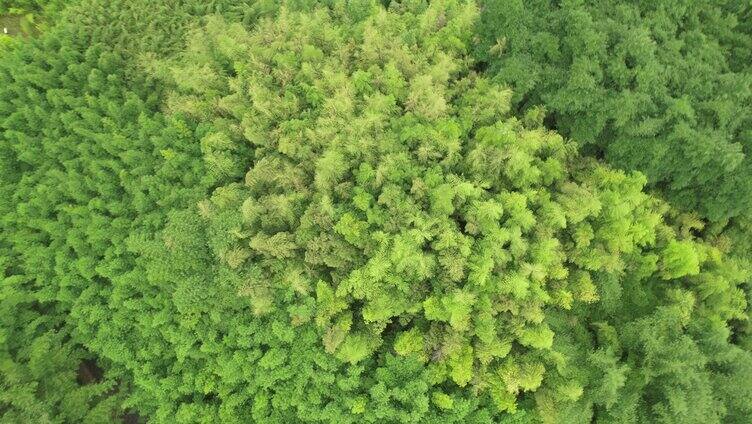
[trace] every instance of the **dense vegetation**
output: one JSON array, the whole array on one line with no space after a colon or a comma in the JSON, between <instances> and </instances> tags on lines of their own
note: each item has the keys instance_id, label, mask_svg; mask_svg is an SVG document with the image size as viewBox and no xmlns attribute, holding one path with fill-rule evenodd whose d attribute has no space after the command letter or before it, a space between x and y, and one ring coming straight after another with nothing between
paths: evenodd
<instances>
[{"instance_id":1,"label":"dense vegetation","mask_svg":"<svg viewBox=\"0 0 752 424\"><path fill-rule=\"evenodd\" d=\"M693 0L560 2L536 1L487 1L479 30L482 41L477 51L495 79L513 88L515 107L522 111L544 105L552 123L561 133L578 141L584 148L620 168L641 170L678 207L696 211L715 222L749 213L752 205L752 161L747 157L752 149L752 30L752 4L746 0L698 1Z\"/></svg>"},{"instance_id":2,"label":"dense vegetation","mask_svg":"<svg viewBox=\"0 0 752 424\"><path fill-rule=\"evenodd\" d=\"M30 36L46 29L48 21L54 21L59 13L63 10L68 2L67 0L0 0L0 24L4 29L3 33L0 37L0 43L7 42L5 34Z\"/></svg>"},{"instance_id":3,"label":"dense vegetation","mask_svg":"<svg viewBox=\"0 0 752 424\"><path fill-rule=\"evenodd\" d=\"M453 423L747 423L752 415L752 327L749 323L749 204L752 186L745 154L751 140L748 4L727 2L708 9L696 2L588 6L583 3L439 1L273 1L81 0L72 2L40 36L6 45L0 53L0 382L0 422Z\"/></svg>"}]
</instances>

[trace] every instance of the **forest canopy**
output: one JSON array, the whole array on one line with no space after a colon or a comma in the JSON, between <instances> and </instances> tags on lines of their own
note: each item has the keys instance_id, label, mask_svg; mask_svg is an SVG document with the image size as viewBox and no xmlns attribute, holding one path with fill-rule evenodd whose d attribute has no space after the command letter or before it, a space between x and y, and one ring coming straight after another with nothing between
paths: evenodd
<instances>
[{"instance_id":1,"label":"forest canopy","mask_svg":"<svg viewBox=\"0 0 752 424\"><path fill-rule=\"evenodd\" d=\"M748 215L752 205L752 164L747 156L752 146L752 26L752 5L747 1L726 0L714 2L688 0L652 1L608 1L594 2L570 1L488 1L478 30L482 41L477 49L477 57L489 65L489 71L497 81L510 86L515 91L514 104L520 110L544 106L557 129L618 168L642 171L677 207L695 211L713 221Z\"/></svg>"},{"instance_id":2,"label":"forest canopy","mask_svg":"<svg viewBox=\"0 0 752 424\"><path fill-rule=\"evenodd\" d=\"M581 2L528 2L324 0L257 1L77 0L48 14L51 25L36 36L10 43L0 51L0 359L0 422L366 423L746 423L752 415L752 327L750 323L749 174L746 153L751 141L748 3L728 1L708 9L693 1L589 6Z\"/></svg>"}]
</instances>

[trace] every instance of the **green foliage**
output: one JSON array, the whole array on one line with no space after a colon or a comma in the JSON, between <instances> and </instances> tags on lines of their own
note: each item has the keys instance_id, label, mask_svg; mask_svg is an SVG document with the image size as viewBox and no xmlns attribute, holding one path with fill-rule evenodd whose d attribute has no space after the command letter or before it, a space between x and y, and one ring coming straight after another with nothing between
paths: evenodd
<instances>
[{"instance_id":1,"label":"green foliage","mask_svg":"<svg viewBox=\"0 0 752 424\"><path fill-rule=\"evenodd\" d=\"M443 394L430 394L429 410L451 411L446 397L470 389L492 402L499 411L518 409L516 399L534 391L541 419L555 421L555 412L572 407L587 415L614 402L587 396L585 380L569 371L555 341L558 331L571 331L549 315L565 314L631 328L671 304L685 321L696 314L721 323L744 318L745 301L739 280L721 272L725 265L715 249L679 235L663 221L666 206L641 192L645 178L616 172L579 157L570 143L540 128L540 119L530 115L523 122L507 116L511 92L470 71L467 55L474 13L473 4L451 3L422 6L405 5L361 15L342 5L301 13L283 9L274 20L262 20L252 31L215 19L193 37L181 60L154 63L153 68L176 88L168 101L170 110L212 123L212 140L222 140L222 149L204 152L209 173L230 179L199 205L212 254L207 259L219 269L214 285L230 277L259 320L271 316L317 333L323 349L343 363L368 369L393 353L420 363L430 372L427 387L441 384ZM684 418L684 411L661 404L662 396L678 396L673 385L630 385L629 395L655 409L641 420ZM698 340L680 327L672 329L696 352L684 361L706 379L710 361L697 345ZM723 417L712 412L727 401L708 395L696 417ZM646 336L617 335L637 353ZM631 369L624 358L612 360L617 369ZM609 315L626 301L624 317ZM358 414L369 414L369 404L357 403ZM654 291L650 304L636 294ZM249 167L243 178L237 169L242 163ZM613 375L617 382L639 377ZM683 287L685 277L698 283ZM240 261L225 261L241 252ZM597 349L581 343L577 349Z\"/></svg>"},{"instance_id":2,"label":"green foliage","mask_svg":"<svg viewBox=\"0 0 752 424\"><path fill-rule=\"evenodd\" d=\"M752 205L752 163L747 157L752 149L752 78L749 63L751 5L745 0L710 2L684 0L638 1L562 2L512 1L482 1L484 11L479 30L478 57L489 65L489 71L499 81L510 85L515 93L513 100L516 108L523 111L539 105L545 106L557 131L582 143L585 151L604 158L619 168L639 170L677 206L700 212L709 219L718 221L747 213Z\"/></svg>"},{"instance_id":3,"label":"green foliage","mask_svg":"<svg viewBox=\"0 0 752 424\"><path fill-rule=\"evenodd\" d=\"M671 241L663 252L663 278L668 279L682 277L686 275L695 275L699 273L699 261L696 251L691 243Z\"/></svg>"},{"instance_id":4,"label":"green foliage","mask_svg":"<svg viewBox=\"0 0 752 424\"><path fill-rule=\"evenodd\" d=\"M2 422L111 422L124 413L122 403L132 379L122 362L147 341L131 338L137 317L133 312L134 299L148 293L148 286L131 293L129 286L137 283L139 272L128 239L152 235L161 228L171 205L190 203L190 192L203 193L201 164L194 143L193 129L178 121L165 119L159 112L159 88L138 73L122 39L115 30L83 25L92 15L84 9L77 9L79 21L72 25L64 21L35 40L20 42L3 54L0 66L0 167L3 177L0 192L0 243L3 273L0 306L3 338L0 413ZM95 360L106 368L103 381L81 383L81 362ZM120 6L101 1L115 14ZM127 36L137 40L144 34L130 31Z\"/></svg>"},{"instance_id":5,"label":"green foliage","mask_svg":"<svg viewBox=\"0 0 752 424\"><path fill-rule=\"evenodd\" d=\"M54 22L68 4L72 3L71 0L0 0L0 26L8 28L8 34L14 36L19 34L24 35L33 35L45 30L48 26L50 22ZM0 35L0 37L5 37L5 35Z\"/></svg>"},{"instance_id":6,"label":"green foliage","mask_svg":"<svg viewBox=\"0 0 752 424\"><path fill-rule=\"evenodd\" d=\"M70 335L64 329L58 312L50 309L51 305L38 302L23 277L3 275L0 285L0 365L0 422L7 423L35 422L54 423L72 422L91 423L107 422L113 419L118 410L120 397L111 393L115 387L115 380L82 381L81 363L92 355L70 339ZM10 264L5 263L3 268L8 268Z\"/></svg>"},{"instance_id":7,"label":"green foliage","mask_svg":"<svg viewBox=\"0 0 752 424\"><path fill-rule=\"evenodd\" d=\"M7 13L15 10L20 11L39 11L48 8L52 8L52 7L60 9L67 2L62 0L0 0L0 13Z\"/></svg>"},{"instance_id":8,"label":"green foliage","mask_svg":"<svg viewBox=\"0 0 752 424\"><path fill-rule=\"evenodd\" d=\"M0 63L0 254L3 272L0 288L0 422L112 422L131 410L149 422L295 423L431 423L744 422L752 413L752 362L745 261L727 257L729 239L741 246L742 230L706 240L695 237L703 225L643 191L648 180L642 174L617 171L580 155L574 143L544 128L544 110L533 107L514 117L518 94L483 74L471 56L479 10L473 0L391 2L294 0L282 2L83 0L69 6L56 27L7 51ZM721 34L743 56L746 40L732 31ZM82 378L93 362L102 367L102 376ZM743 60L726 65L739 70Z\"/></svg>"}]
</instances>

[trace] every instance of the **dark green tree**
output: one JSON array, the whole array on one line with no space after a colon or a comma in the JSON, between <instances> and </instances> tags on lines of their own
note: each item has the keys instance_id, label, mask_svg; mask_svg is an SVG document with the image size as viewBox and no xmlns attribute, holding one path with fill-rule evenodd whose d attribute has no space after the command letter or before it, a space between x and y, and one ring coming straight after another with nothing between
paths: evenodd
<instances>
[{"instance_id":1,"label":"dark green tree","mask_svg":"<svg viewBox=\"0 0 752 424\"><path fill-rule=\"evenodd\" d=\"M640 171L678 207L699 212L705 217L718 221L747 214L752 205L752 162L748 157L752 147L752 73L749 65L750 45L749 19L752 8L747 0L711 2L686 0L585 2L576 0L562 2L505 0L484 2L479 32L478 58L488 65L488 70L498 81L511 86L515 92L513 104L522 111L541 105L548 111L551 126L580 143L586 153L601 157L618 168Z\"/></svg>"}]
</instances>

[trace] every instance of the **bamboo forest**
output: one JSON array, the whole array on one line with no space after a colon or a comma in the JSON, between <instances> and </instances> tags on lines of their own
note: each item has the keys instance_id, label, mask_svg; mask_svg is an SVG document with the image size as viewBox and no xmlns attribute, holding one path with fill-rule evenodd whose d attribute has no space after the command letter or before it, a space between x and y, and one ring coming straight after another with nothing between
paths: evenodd
<instances>
[{"instance_id":1,"label":"bamboo forest","mask_svg":"<svg viewBox=\"0 0 752 424\"><path fill-rule=\"evenodd\" d=\"M0 424L87 423L273 423L589 424L593 423L752 424L752 1L741 0L0 0L0 321Z\"/></svg>"}]
</instances>

